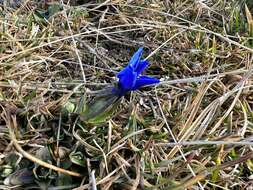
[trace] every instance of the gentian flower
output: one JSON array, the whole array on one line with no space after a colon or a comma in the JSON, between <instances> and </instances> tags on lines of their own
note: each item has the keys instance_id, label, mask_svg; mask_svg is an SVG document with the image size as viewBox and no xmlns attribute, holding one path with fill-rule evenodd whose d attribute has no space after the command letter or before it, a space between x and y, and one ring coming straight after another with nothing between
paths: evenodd
<instances>
[{"instance_id":1,"label":"gentian flower","mask_svg":"<svg viewBox=\"0 0 253 190\"><path fill-rule=\"evenodd\" d=\"M139 48L137 52L134 53L127 66L117 74L117 78L119 79L117 83L113 85L101 90L88 104L85 110L80 112L80 120L92 124L98 124L106 121L106 119L110 117L114 112L115 108L120 102L121 98L128 92L136 90L144 86L152 84L156 84L160 82L160 80L156 78L147 76L141 74L149 64L147 60L140 60L143 52L143 48Z\"/></svg>"},{"instance_id":2,"label":"gentian flower","mask_svg":"<svg viewBox=\"0 0 253 190\"><path fill-rule=\"evenodd\" d=\"M143 52L143 48L141 47L134 54L130 60L128 65L116 75L119 80L117 85L118 86L113 89L113 92L117 94L119 97L124 96L127 92L132 91L138 90L140 88L147 85L159 83L160 81L159 79L152 77L146 76L141 74L144 70L149 64L150 63L146 60L141 60L141 57Z\"/></svg>"}]
</instances>

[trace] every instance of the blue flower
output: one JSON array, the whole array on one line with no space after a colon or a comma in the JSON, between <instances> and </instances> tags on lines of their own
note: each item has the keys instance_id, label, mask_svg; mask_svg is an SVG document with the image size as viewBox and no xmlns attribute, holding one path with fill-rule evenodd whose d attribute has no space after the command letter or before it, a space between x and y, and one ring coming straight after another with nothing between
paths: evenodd
<instances>
[{"instance_id":1,"label":"blue flower","mask_svg":"<svg viewBox=\"0 0 253 190\"><path fill-rule=\"evenodd\" d=\"M160 82L160 80L156 78L147 76L141 75L142 71L150 64L147 60L141 60L141 57L143 52L143 48L141 47L134 54L130 60L128 65L116 75L119 80L117 86L113 91L118 95L120 96L124 96L127 92L137 90L142 87L146 85L155 84Z\"/></svg>"}]
</instances>

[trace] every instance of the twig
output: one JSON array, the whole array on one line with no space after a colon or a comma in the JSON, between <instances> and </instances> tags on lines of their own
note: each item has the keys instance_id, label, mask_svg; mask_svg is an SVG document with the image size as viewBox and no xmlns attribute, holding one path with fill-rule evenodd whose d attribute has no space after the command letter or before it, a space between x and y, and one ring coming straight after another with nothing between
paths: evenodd
<instances>
[{"instance_id":1,"label":"twig","mask_svg":"<svg viewBox=\"0 0 253 190\"><path fill-rule=\"evenodd\" d=\"M234 141L205 141L199 140L197 141L183 141L179 142L163 143L158 143L154 144L154 146L158 146L159 147L163 146L168 147L180 146L197 145L242 145L240 146L246 145L253 146L253 142L251 141L238 141L240 142Z\"/></svg>"}]
</instances>

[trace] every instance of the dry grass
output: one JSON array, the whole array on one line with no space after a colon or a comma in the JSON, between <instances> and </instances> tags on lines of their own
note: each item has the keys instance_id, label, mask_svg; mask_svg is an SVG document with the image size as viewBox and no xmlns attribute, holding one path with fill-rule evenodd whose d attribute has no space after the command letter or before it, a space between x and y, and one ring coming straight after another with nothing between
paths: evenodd
<instances>
[{"instance_id":1,"label":"dry grass","mask_svg":"<svg viewBox=\"0 0 253 190\"><path fill-rule=\"evenodd\" d=\"M249 0L238 1L234 0L228 1L160 1L156 0L124 1L120 0L90 1L43 1L27 0L18 5L13 1L5 1L0 6L0 102L1 109L0 126L0 189L73 189L77 190L94 189L165 189L248 189L252 188L253 160L252 140L253 134L253 19L253 3ZM147 73L163 80L157 87L147 87L126 96L107 120L99 124L90 124L78 119L77 114L69 114L75 109L77 113L81 113L87 102L116 80L115 74L124 67L135 50L141 46L145 46L145 58L149 60L151 65Z\"/></svg>"}]
</instances>

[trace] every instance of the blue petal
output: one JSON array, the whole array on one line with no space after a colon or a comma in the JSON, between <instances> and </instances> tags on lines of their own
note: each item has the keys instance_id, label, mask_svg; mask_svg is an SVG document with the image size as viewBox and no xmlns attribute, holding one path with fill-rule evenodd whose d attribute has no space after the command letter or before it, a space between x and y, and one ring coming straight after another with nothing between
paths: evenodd
<instances>
[{"instance_id":1,"label":"blue petal","mask_svg":"<svg viewBox=\"0 0 253 190\"><path fill-rule=\"evenodd\" d=\"M117 95L120 96L124 96L127 92L136 90L146 85L155 84L160 82L160 80L153 77L144 76L140 76L140 75L149 64L150 63L146 60L141 60L141 57L143 52L143 48L141 46L134 54L130 60L128 65L121 71L117 74L117 78L119 79L118 84L115 88L112 89L112 93Z\"/></svg>"},{"instance_id":2,"label":"blue petal","mask_svg":"<svg viewBox=\"0 0 253 190\"><path fill-rule=\"evenodd\" d=\"M129 67L124 68L120 73L119 72L117 76L119 79L119 88L123 90L131 90L134 86L136 82L137 77L137 73L132 71Z\"/></svg>"},{"instance_id":3,"label":"blue petal","mask_svg":"<svg viewBox=\"0 0 253 190\"><path fill-rule=\"evenodd\" d=\"M159 83L160 81L159 79L152 77L144 76L140 76L136 81L136 82L133 88L132 89L132 90L136 90L142 87L143 86L153 84Z\"/></svg>"},{"instance_id":4,"label":"blue petal","mask_svg":"<svg viewBox=\"0 0 253 190\"><path fill-rule=\"evenodd\" d=\"M140 74L149 64L150 63L146 60L141 60L143 61L140 61L136 69L137 75L141 75Z\"/></svg>"},{"instance_id":5,"label":"blue petal","mask_svg":"<svg viewBox=\"0 0 253 190\"><path fill-rule=\"evenodd\" d=\"M140 47L134 54L131 58L129 62L129 65L135 72L138 67L138 65L140 61L143 51L143 47Z\"/></svg>"},{"instance_id":6,"label":"blue petal","mask_svg":"<svg viewBox=\"0 0 253 190\"><path fill-rule=\"evenodd\" d=\"M131 67L127 66L121 70L117 75L117 78L119 78L123 76L124 75L126 75L130 72L134 72Z\"/></svg>"}]
</instances>

